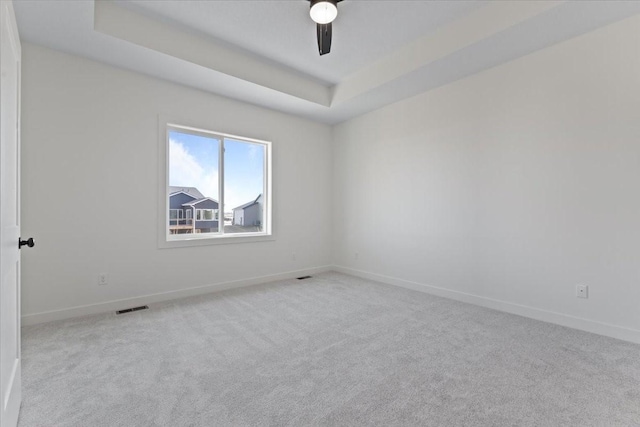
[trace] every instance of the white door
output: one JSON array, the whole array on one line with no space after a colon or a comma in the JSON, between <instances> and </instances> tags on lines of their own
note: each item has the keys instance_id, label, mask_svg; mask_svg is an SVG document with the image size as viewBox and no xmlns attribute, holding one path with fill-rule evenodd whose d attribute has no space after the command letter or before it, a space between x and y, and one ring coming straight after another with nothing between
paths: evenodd
<instances>
[{"instance_id":1,"label":"white door","mask_svg":"<svg viewBox=\"0 0 640 427\"><path fill-rule=\"evenodd\" d=\"M1 406L0 427L16 427L21 401L20 324L20 257L18 241L20 235L19 170L19 157L20 89L20 80L21 52L12 1L1 0L0 5L0 226L0 388Z\"/></svg>"}]
</instances>

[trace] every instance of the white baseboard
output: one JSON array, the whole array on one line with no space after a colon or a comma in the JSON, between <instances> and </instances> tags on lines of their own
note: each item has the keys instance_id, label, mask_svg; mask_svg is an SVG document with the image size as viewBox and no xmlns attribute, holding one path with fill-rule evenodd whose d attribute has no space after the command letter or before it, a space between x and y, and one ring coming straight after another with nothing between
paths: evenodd
<instances>
[{"instance_id":1,"label":"white baseboard","mask_svg":"<svg viewBox=\"0 0 640 427\"><path fill-rule=\"evenodd\" d=\"M463 302L485 307L534 319L640 344L640 330L632 329L518 304L410 281L341 266L324 266L214 284L197 287L93 304L52 311L22 315L22 322L24 326L94 314L100 314L140 305L146 305L188 297L207 294L225 290L250 286L307 275L317 274L328 271L333 271L431 294Z\"/></svg>"},{"instance_id":2,"label":"white baseboard","mask_svg":"<svg viewBox=\"0 0 640 427\"><path fill-rule=\"evenodd\" d=\"M23 315L21 318L23 326L31 325L89 315L111 312L136 306L152 304L166 301L207 294L225 290L250 286L281 280L285 280L306 275L310 275L332 270L331 265L292 271L276 274L231 281L196 287L129 298L57 310Z\"/></svg>"},{"instance_id":3,"label":"white baseboard","mask_svg":"<svg viewBox=\"0 0 640 427\"><path fill-rule=\"evenodd\" d=\"M427 293L459 301L489 308L559 325L640 344L640 330L623 327L586 319L560 313L480 296L391 277L341 266L333 266L334 271L405 288Z\"/></svg>"}]
</instances>

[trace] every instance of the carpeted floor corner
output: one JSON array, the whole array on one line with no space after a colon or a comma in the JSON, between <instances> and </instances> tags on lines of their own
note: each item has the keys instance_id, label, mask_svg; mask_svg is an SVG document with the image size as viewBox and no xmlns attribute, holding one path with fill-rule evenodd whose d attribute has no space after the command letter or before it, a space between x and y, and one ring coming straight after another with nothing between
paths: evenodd
<instances>
[{"instance_id":1,"label":"carpeted floor corner","mask_svg":"<svg viewBox=\"0 0 640 427\"><path fill-rule=\"evenodd\" d=\"M23 328L23 402L19 426L309 426L633 426L640 425L640 345L624 342L336 273L325 273L304 281L290 280L152 306L150 310L118 316L107 314Z\"/></svg>"}]
</instances>

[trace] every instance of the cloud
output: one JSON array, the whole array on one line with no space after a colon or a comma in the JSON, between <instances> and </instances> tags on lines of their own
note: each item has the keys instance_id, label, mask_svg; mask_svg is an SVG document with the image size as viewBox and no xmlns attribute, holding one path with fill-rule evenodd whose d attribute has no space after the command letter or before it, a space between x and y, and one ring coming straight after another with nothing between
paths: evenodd
<instances>
[{"instance_id":1,"label":"cloud","mask_svg":"<svg viewBox=\"0 0 640 427\"><path fill-rule=\"evenodd\" d=\"M170 185L175 186L195 187L205 196L218 199L218 176L217 165L206 165L206 168L198 162L196 158L187 151L183 144L177 141L170 139L169 144L169 153L170 157L169 168L169 179Z\"/></svg>"},{"instance_id":2,"label":"cloud","mask_svg":"<svg viewBox=\"0 0 640 427\"><path fill-rule=\"evenodd\" d=\"M255 144L250 144L249 147L248 154L249 158L253 161L256 160L258 155L260 151L258 150L263 150L263 148L261 147L259 147Z\"/></svg>"}]
</instances>

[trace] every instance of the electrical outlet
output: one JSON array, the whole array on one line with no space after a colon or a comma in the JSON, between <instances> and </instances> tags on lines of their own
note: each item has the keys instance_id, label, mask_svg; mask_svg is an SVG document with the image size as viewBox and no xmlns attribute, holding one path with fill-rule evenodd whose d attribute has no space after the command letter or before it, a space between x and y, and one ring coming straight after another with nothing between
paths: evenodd
<instances>
[{"instance_id":1,"label":"electrical outlet","mask_svg":"<svg viewBox=\"0 0 640 427\"><path fill-rule=\"evenodd\" d=\"M586 285L577 285L576 288L576 296L579 298L588 298L588 286Z\"/></svg>"},{"instance_id":2,"label":"electrical outlet","mask_svg":"<svg viewBox=\"0 0 640 427\"><path fill-rule=\"evenodd\" d=\"M108 278L106 273L100 273L98 276L98 285L106 285L108 282Z\"/></svg>"}]
</instances>

